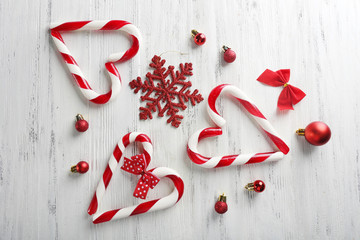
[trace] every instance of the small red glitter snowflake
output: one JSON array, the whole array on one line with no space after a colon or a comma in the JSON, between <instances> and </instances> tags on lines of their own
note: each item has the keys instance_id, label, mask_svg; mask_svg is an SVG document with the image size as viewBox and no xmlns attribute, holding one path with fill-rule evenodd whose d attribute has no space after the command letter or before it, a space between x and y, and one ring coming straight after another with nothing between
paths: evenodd
<instances>
[{"instance_id":1,"label":"small red glitter snowflake","mask_svg":"<svg viewBox=\"0 0 360 240\"><path fill-rule=\"evenodd\" d=\"M187 107L184 103L190 101L194 105L201 102L203 98L196 88L192 93L188 90L193 84L189 81L185 81L187 76L192 76L192 63L180 64L180 71L174 71L174 66L169 66L167 69L163 67L166 61L160 57L155 55L152 59L152 62L148 65L154 69L153 73L148 72L146 75L147 79L143 82L140 77L130 82L130 86L134 91L136 93L141 90L145 95L141 96L141 101L147 101L146 107L140 107L140 119L145 120L149 118L152 119L152 112L158 111L158 116L163 117L165 113L169 116L167 123L171 123L171 125L177 128L181 123L182 115L178 115L178 111L187 109ZM168 76L171 79L167 79Z\"/></svg>"}]
</instances>

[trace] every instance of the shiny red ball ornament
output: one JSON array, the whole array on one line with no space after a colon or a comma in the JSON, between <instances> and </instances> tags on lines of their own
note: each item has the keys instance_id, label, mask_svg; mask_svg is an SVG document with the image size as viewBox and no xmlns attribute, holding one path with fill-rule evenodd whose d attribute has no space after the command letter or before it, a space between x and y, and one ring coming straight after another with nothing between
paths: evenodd
<instances>
[{"instance_id":1,"label":"shiny red ball ornament","mask_svg":"<svg viewBox=\"0 0 360 240\"><path fill-rule=\"evenodd\" d=\"M225 214L223 213L227 212L228 208L226 201L226 197L225 194L223 194L219 196L218 200L215 205L215 211L220 214Z\"/></svg>"},{"instance_id":2,"label":"shiny red ball ornament","mask_svg":"<svg viewBox=\"0 0 360 240\"><path fill-rule=\"evenodd\" d=\"M71 172L83 174L87 172L89 168L89 164L88 163L84 161L81 161L77 163L77 165L71 167Z\"/></svg>"},{"instance_id":3,"label":"shiny red ball ornament","mask_svg":"<svg viewBox=\"0 0 360 240\"><path fill-rule=\"evenodd\" d=\"M264 182L260 180L256 180L254 183L254 190L255 192L259 192L259 193L264 191L265 189L265 184Z\"/></svg>"},{"instance_id":4,"label":"shiny red ball ornament","mask_svg":"<svg viewBox=\"0 0 360 240\"><path fill-rule=\"evenodd\" d=\"M236 57L236 53L230 48L226 46L224 46L222 47L224 54L224 59L227 63L231 63L235 61Z\"/></svg>"},{"instance_id":5,"label":"shiny red ball ornament","mask_svg":"<svg viewBox=\"0 0 360 240\"><path fill-rule=\"evenodd\" d=\"M265 183L261 180L257 180L252 183L248 183L245 187L248 191L254 191L258 193L263 192L265 189Z\"/></svg>"},{"instance_id":6,"label":"shiny red ball ornament","mask_svg":"<svg viewBox=\"0 0 360 240\"><path fill-rule=\"evenodd\" d=\"M206 41L206 37L203 33L199 33L197 30L193 30L191 31L192 35L192 36L194 40L195 44L199 45L199 46L204 44Z\"/></svg>"},{"instance_id":7,"label":"shiny red ball ornament","mask_svg":"<svg viewBox=\"0 0 360 240\"><path fill-rule=\"evenodd\" d=\"M76 121L75 126L76 130L80 132L84 132L88 129L89 125L87 121L85 120L84 119L82 115L80 114L79 113L76 117Z\"/></svg>"},{"instance_id":8,"label":"shiny red ball ornament","mask_svg":"<svg viewBox=\"0 0 360 240\"><path fill-rule=\"evenodd\" d=\"M300 129L295 132L300 136L305 136L305 139L311 144L316 146L320 146L325 144L330 140L331 136L331 131L328 125L324 123L319 121L316 121L311 123L304 129Z\"/></svg>"}]
</instances>

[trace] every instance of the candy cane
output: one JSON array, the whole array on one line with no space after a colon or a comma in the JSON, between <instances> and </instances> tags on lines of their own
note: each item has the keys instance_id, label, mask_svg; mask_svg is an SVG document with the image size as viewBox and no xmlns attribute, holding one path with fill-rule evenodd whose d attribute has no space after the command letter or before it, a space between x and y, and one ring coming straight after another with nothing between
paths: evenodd
<instances>
[{"instance_id":1,"label":"candy cane","mask_svg":"<svg viewBox=\"0 0 360 240\"><path fill-rule=\"evenodd\" d=\"M184 188L184 184L181 178L178 173L173 170L169 168L163 167L160 167L149 170L158 177L162 178L166 177L172 181L174 185L174 189L169 195L162 198L144 202L134 206L102 212L103 213L96 213L93 218L93 223L95 224L114 220L124 218L131 216L148 212L156 211L168 208L176 204L182 197Z\"/></svg>"},{"instance_id":2,"label":"candy cane","mask_svg":"<svg viewBox=\"0 0 360 240\"><path fill-rule=\"evenodd\" d=\"M231 165L239 165L263 162L266 161L276 161L281 159L289 152L289 148L286 144L280 137L270 123L259 110L252 101L247 97L245 93L236 87L228 84L223 84L214 88L209 95L207 109L210 117L217 127L204 128L194 133L189 139L187 149L188 155L191 160L202 167L209 168L225 167ZM258 124L270 139L280 151L245 154L232 155L211 157L207 157L199 153L197 148L199 141L205 138L216 136L222 134L222 128L226 123L225 119L220 116L215 106L216 101L222 93L227 93L239 101L240 103Z\"/></svg>"},{"instance_id":3,"label":"candy cane","mask_svg":"<svg viewBox=\"0 0 360 240\"><path fill-rule=\"evenodd\" d=\"M98 204L101 200L116 168L120 161L123 157L123 153L126 147L135 142L140 142L143 146L143 152L148 165L151 160L153 151L153 147L150 138L146 135L141 133L133 132L134 133L129 133L124 136L118 143L115 148L112 155L109 160L108 164L103 174L103 176L99 183L95 193L88 209L89 216L96 213L98 209Z\"/></svg>"},{"instance_id":4,"label":"candy cane","mask_svg":"<svg viewBox=\"0 0 360 240\"><path fill-rule=\"evenodd\" d=\"M120 63L128 60L135 56L138 51L141 37L139 30L135 26L128 22L120 20L109 20L105 21L89 21L67 22L59 24L51 24L51 35L56 45L68 68L85 98L94 103L99 104L103 104L114 98L120 91L122 83L120 75L114 63ZM64 31L81 31L84 30L108 30L123 31L129 34L132 40L132 45L126 52L122 52L111 54L105 66L110 77L112 85L110 90L104 94L99 94L92 89L68 48L67 47L60 33Z\"/></svg>"},{"instance_id":5,"label":"candy cane","mask_svg":"<svg viewBox=\"0 0 360 240\"><path fill-rule=\"evenodd\" d=\"M165 177L171 180L174 186L174 190L168 196L158 199L148 201L129 207L102 212L98 212L98 204L101 200L110 181L114 170L123 157L123 152L128 145L134 142L141 142L144 148L144 152L146 159L148 165L152 157L153 148L149 137L141 133L130 133L125 135L115 148L113 155L110 160L91 202L88 211L89 215L93 215L93 223L95 224L123 218L148 212L151 212L168 208L176 204L182 197L184 189L184 184L179 174L170 168L160 167L149 170L151 172L159 178L163 178Z\"/></svg>"}]
</instances>

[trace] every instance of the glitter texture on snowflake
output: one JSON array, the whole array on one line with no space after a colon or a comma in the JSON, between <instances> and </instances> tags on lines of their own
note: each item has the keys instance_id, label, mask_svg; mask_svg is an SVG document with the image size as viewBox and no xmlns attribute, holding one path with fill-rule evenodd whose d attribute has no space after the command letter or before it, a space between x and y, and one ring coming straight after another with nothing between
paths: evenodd
<instances>
[{"instance_id":1,"label":"glitter texture on snowflake","mask_svg":"<svg viewBox=\"0 0 360 240\"><path fill-rule=\"evenodd\" d=\"M140 119L145 120L149 118L152 119L152 112L158 111L158 116L163 117L165 113L169 116L167 123L171 123L171 125L177 128L181 123L182 115L178 115L178 111L187 109L187 107L184 103L190 101L192 105L195 105L203 100L203 98L196 88L192 93L188 90L193 84L189 81L185 81L187 76L192 76L192 63L180 64L180 71L174 71L174 66L170 66L166 69L164 65L166 61L160 57L155 55L152 59L152 62L148 65L154 69L153 73L148 72L144 81L144 83L140 77L130 82L130 86L137 94L141 89L144 94L141 98L141 101L146 101L146 107L140 107Z\"/></svg>"}]
</instances>

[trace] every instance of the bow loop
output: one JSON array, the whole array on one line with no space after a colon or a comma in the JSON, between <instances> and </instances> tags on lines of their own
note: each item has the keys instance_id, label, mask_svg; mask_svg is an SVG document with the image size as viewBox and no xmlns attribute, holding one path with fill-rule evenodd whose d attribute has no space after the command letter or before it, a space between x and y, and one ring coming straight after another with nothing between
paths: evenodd
<instances>
[{"instance_id":1,"label":"bow loop","mask_svg":"<svg viewBox=\"0 0 360 240\"><path fill-rule=\"evenodd\" d=\"M150 171L146 171L147 165L147 164L144 153L139 155L136 155L131 157L131 159L127 158L124 158L124 163L121 169L127 172L137 175L141 175L141 176L136 186L133 196L137 198L145 199L147 195L149 188L153 189L157 184L160 180L158 177L151 172Z\"/></svg>"},{"instance_id":2,"label":"bow loop","mask_svg":"<svg viewBox=\"0 0 360 240\"><path fill-rule=\"evenodd\" d=\"M293 110L293 106L302 100L306 95L303 91L298 88L288 84L290 77L290 69L282 69L275 72L268 69L266 69L258 78L257 80L263 83L274 87L278 87L282 86L284 87L279 97L278 102L278 109L283 110L289 109Z\"/></svg>"},{"instance_id":3,"label":"bow loop","mask_svg":"<svg viewBox=\"0 0 360 240\"><path fill-rule=\"evenodd\" d=\"M124 159L124 163L121 169L125 171L136 175L140 175L147 167L147 165L144 154L139 154L141 155L136 155L131 157L131 159L125 157Z\"/></svg>"}]
</instances>

